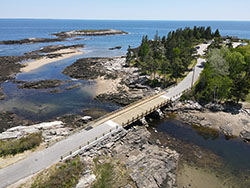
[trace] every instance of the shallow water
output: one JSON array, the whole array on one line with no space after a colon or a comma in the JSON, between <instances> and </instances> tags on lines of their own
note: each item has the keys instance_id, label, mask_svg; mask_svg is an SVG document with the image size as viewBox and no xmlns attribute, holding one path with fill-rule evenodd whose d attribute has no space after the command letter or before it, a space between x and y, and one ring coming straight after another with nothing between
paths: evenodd
<instances>
[{"instance_id":1,"label":"shallow water","mask_svg":"<svg viewBox=\"0 0 250 188\"><path fill-rule=\"evenodd\" d=\"M230 178L240 186L238 187L250 187L250 180L249 182L250 174L250 144L246 143L241 140L236 138L232 139L228 139L223 135L217 132L210 131L206 131L191 127L183 122L170 118L170 119L154 121L152 124L160 133L165 133L169 135L186 143L193 144L212 152L220 158L224 163L223 167L219 167L222 169L217 169L221 173L226 174L225 177Z\"/></svg>"}]
</instances>

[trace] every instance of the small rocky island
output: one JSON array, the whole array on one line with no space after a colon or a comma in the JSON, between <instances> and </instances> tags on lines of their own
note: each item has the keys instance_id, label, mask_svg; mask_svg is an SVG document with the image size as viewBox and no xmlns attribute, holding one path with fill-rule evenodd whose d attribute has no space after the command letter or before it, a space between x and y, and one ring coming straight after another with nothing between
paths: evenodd
<instances>
[{"instance_id":1,"label":"small rocky island","mask_svg":"<svg viewBox=\"0 0 250 188\"><path fill-rule=\"evenodd\" d=\"M62 32L50 34L57 37L55 38L29 38L18 40L12 40L0 41L0 45L9 45L24 44L43 43L60 42L69 40L67 39L69 38L73 38L79 36L99 36L118 35L123 35L128 34L127 32L118 30L108 29L101 29L97 30L77 30ZM78 40L80 39L76 39L74 40Z\"/></svg>"},{"instance_id":2,"label":"small rocky island","mask_svg":"<svg viewBox=\"0 0 250 188\"><path fill-rule=\"evenodd\" d=\"M102 29L98 30L76 30L64 32L54 33L53 35L58 37L61 38L70 38L80 36L99 36L116 35L121 35L128 34L127 32L118 30L108 29Z\"/></svg>"}]
</instances>

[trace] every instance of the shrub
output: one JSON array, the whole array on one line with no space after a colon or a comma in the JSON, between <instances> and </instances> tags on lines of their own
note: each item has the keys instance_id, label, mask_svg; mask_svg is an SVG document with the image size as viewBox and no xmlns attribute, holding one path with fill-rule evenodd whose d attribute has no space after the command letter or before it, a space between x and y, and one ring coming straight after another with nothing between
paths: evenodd
<instances>
[{"instance_id":1,"label":"shrub","mask_svg":"<svg viewBox=\"0 0 250 188\"><path fill-rule=\"evenodd\" d=\"M17 153L21 153L27 150L29 150L39 146L42 141L42 137L41 133L34 133L29 135L18 139L14 139L2 141L0 141L0 157L6 156L9 155L16 155Z\"/></svg>"},{"instance_id":2,"label":"shrub","mask_svg":"<svg viewBox=\"0 0 250 188\"><path fill-rule=\"evenodd\" d=\"M81 176L84 166L82 162L81 162L79 158L75 159L66 161L68 162L58 164L55 170L50 171L49 173L45 170L42 174L38 176L31 186L31 188L62 188L60 187L67 188L72 188L76 186Z\"/></svg>"}]
</instances>

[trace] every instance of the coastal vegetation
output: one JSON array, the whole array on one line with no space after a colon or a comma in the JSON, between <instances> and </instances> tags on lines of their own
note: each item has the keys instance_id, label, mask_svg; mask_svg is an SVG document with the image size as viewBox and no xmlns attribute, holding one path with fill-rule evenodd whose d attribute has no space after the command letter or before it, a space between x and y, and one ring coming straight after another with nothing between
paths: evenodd
<instances>
[{"instance_id":1,"label":"coastal vegetation","mask_svg":"<svg viewBox=\"0 0 250 188\"><path fill-rule=\"evenodd\" d=\"M196 57L195 55L198 47L196 49L194 46L205 41L220 38L220 34L218 30L213 33L210 27L194 27L193 29L189 28L182 29L178 29L175 31L169 32L167 36L159 37L157 31L153 40L149 40L147 36L143 36L141 44L139 47L134 49L128 48L127 57L126 62L131 66L135 66L139 68L142 74L151 75L151 82L154 85L158 83L161 86L167 86L177 81L177 79L183 76L186 71L188 71L192 62Z\"/></svg>"},{"instance_id":2,"label":"coastal vegetation","mask_svg":"<svg viewBox=\"0 0 250 188\"><path fill-rule=\"evenodd\" d=\"M99 188L112 187L114 175L114 168L113 164L109 162L102 164L98 164L98 158L96 158L95 160L94 158L95 169L95 173L98 177L98 179L93 186L93 188Z\"/></svg>"},{"instance_id":3,"label":"coastal vegetation","mask_svg":"<svg viewBox=\"0 0 250 188\"><path fill-rule=\"evenodd\" d=\"M242 46L237 48L229 48L223 47L219 49L210 49L207 56L208 60L202 73L200 79L198 83L193 90L193 94L196 100L202 103L207 103L212 101L217 102L225 101L230 100L235 102L244 101L247 99L249 93L250 87L250 46Z\"/></svg>"},{"instance_id":4,"label":"coastal vegetation","mask_svg":"<svg viewBox=\"0 0 250 188\"><path fill-rule=\"evenodd\" d=\"M84 168L84 164L80 161L80 158L76 158L65 162L66 163L60 163L54 166L47 170L42 171L36 178L33 183L32 182L31 188L57 188L59 187L72 188L76 186L80 178Z\"/></svg>"},{"instance_id":5,"label":"coastal vegetation","mask_svg":"<svg viewBox=\"0 0 250 188\"><path fill-rule=\"evenodd\" d=\"M131 185L131 179L128 172L125 168L120 162L119 160L114 160L113 158L103 157L97 157L93 160L94 164L94 173L96 176L96 180L92 186L90 187L95 188L110 188L123 187L130 183Z\"/></svg>"},{"instance_id":6,"label":"coastal vegetation","mask_svg":"<svg viewBox=\"0 0 250 188\"><path fill-rule=\"evenodd\" d=\"M24 152L24 151L32 149L38 146L39 146L42 141L42 137L41 133L35 133L18 139L2 140L0 142L0 157L4 157L8 155L16 155L16 154Z\"/></svg>"}]
</instances>

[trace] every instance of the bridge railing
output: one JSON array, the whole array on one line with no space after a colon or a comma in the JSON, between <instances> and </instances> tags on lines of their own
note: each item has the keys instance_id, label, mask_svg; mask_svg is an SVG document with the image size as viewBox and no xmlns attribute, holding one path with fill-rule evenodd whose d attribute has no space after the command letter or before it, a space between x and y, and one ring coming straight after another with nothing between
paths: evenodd
<instances>
[{"instance_id":1,"label":"bridge railing","mask_svg":"<svg viewBox=\"0 0 250 188\"><path fill-rule=\"evenodd\" d=\"M93 125L99 121L104 120L104 119L109 117L128 108L144 101L146 101L151 98L153 99L159 96L164 94L166 92L164 91L159 93L151 95L150 95L145 98L139 100L129 104L116 110L109 113L103 116L99 117L99 118L92 121L87 124L87 126L89 126Z\"/></svg>"},{"instance_id":2,"label":"bridge railing","mask_svg":"<svg viewBox=\"0 0 250 188\"><path fill-rule=\"evenodd\" d=\"M99 118L88 123L87 126L89 126L93 125L99 121L103 120L111 116L128 108L132 106L135 106L136 108L136 105L142 102L146 102L147 100L151 98L152 100L164 94L166 94L166 90L163 91L159 93L147 96L147 97L140 100L134 102L123 107L109 113L103 116L102 116ZM180 97L183 93L192 88L190 87L180 93L170 98L170 100L169 100L166 99L165 105L164 103L163 107L164 106L169 102L175 100ZM167 89L168 90L172 88L176 86L173 86ZM113 118L119 115L118 113L117 115L113 117Z\"/></svg>"},{"instance_id":3,"label":"bridge railing","mask_svg":"<svg viewBox=\"0 0 250 188\"><path fill-rule=\"evenodd\" d=\"M59 158L61 162L73 157L77 155L81 152L87 149L96 144L102 140L117 132L121 129L123 128L121 126L117 126L113 128L112 128L108 131L107 131L96 137L82 144L69 152L67 152Z\"/></svg>"},{"instance_id":4,"label":"bridge railing","mask_svg":"<svg viewBox=\"0 0 250 188\"><path fill-rule=\"evenodd\" d=\"M145 111L140 114L139 114L131 119L129 119L125 122L122 122L122 126L117 126L114 128L110 129L110 130L105 132L97 137L88 141L84 143L78 147L67 153L61 156L60 161L64 161L70 158L75 156L80 153L80 152L85 150L93 145L97 143L101 140L116 132L120 129L129 125L141 119L147 115L161 108L167 104L171 101L173 101L180 97L181 95L190 89L192 88L190 87L188 88L176 95L172 97L168 100L167 99L164 101ZM99 118L93 122L92 120L91 124L92 124L112 115L129 107L137 104L141 102L145 101L150 98L154 99L155 98L164 94L166 92L162 92L155 95L148 96L146 99L137 101L126 106L121 109L119 109L106 115Z\"/></svg>"}]
</instances>

